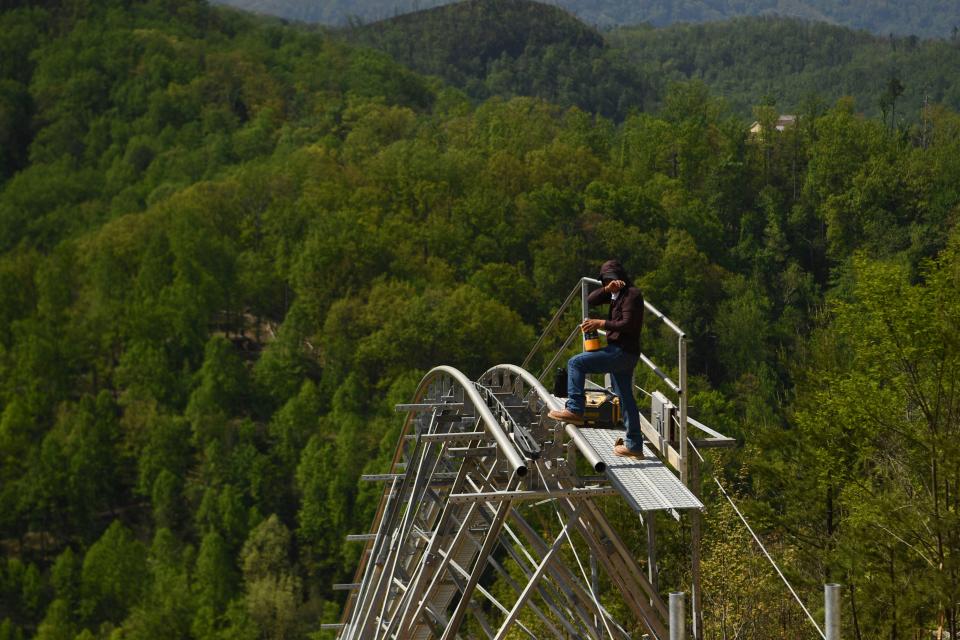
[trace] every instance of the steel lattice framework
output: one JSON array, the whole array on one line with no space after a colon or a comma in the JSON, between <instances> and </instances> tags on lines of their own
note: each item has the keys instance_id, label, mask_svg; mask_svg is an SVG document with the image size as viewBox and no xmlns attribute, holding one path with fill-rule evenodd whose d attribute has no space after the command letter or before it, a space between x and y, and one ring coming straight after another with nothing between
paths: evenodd
<instances>
[{"instance_id":1,"label":"steel lattice framework","mask_svg":"<svg viewBox=\"0 0 960 640\"><path fill-rule=\"evenodd\" d=\"M385 485L370 533L352 537L367 542L354 583L336 587L351 590L341 624L325 626L338 629L341 640L489 638L631 638L636 627L660 640L670 637L668 606L659 593L653 511L666 511L678 518L683 511L698 519L702 503L681 481L687 473L686 461L678 458L687 446L675 447L644 417L641 423L651 445L645 460L615 458L611 451L618 430L582 429L546 418L546 412L563 404L547 391L536 376L516 365L497 365L474 381L452 367L438 366L423 378L410 403L396 407L407 415L390 473L363 477ZM647 555L642 566L604 514L598 500L604 496L620 496L647 528ZM618 592L618 618L601 604L600 573ZM685 338L680 330L681 382L670 387L682 396L685 384ZM694 580L699 578L699 526L691 543ZM694 585L692 628L698 636L698 585ZM681 437L686 439L685 398L681 397ZM731 442L712 432L714 446L726 446ZM552 325L574 298L576 289L557 313ZM680 478L654 454L673 464ZM590 279L578 285L584 292Z\"/></svg>"}]
</instances>

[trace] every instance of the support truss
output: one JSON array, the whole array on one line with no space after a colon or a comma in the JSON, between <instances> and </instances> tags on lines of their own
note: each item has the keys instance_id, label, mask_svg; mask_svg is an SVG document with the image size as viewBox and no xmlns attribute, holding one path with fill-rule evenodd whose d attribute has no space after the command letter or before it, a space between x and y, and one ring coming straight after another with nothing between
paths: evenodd
<instances>
[{"instance_id":1,"label":"support truss","mask_svg":"<svg viewBox=\"0 0 960 640\"><path fill-rule=\"evenodd\" d=\"M397 406L408 415L390 473L364 477L384 484L383 495L355 581L341 586L352 591L339 628L341 640L490 638L500 640L506 637L624 639L644 633L660 640L667 640L668 608L655 587L656 577L648 558L645 569L625 545L596 502L601 496L621 495L644 483L628 483L589 442L595 436L545 417L556 401L531 374L513 365L494 366L475 383L453 368L439 367L426 374L410 404ZM665 511L700 505L696 500L676 504L662 500ZM628 505L654 504L652 494L628 500ZM628 470L635 474L658 472L653 467ZM610 588L599 594L599 573Z\"/></svg>"}]
</instances>

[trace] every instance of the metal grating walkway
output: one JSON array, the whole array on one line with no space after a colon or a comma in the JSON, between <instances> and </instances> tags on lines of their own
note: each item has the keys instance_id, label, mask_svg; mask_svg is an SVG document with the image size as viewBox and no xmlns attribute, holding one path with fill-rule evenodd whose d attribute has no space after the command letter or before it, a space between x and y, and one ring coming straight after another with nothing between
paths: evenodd
<instances>
[{"instance_id":1,"label":"metal grating walkway","mask_svg":"<svg viewBox=\"0 0 960 640\"><path fill-rule=\"evenodd\" d=\"M607 464L606 475L612 484L636 512L663 510L703 509L703 504L689 491L666 465L658 459L648 446L644 446L646 458L642 460L631 458L619 457L613 454L613 447L617 438L622 437L623 432L619 430L591 428L581 428L580 432Z\"/></svg>"}]
</instances>

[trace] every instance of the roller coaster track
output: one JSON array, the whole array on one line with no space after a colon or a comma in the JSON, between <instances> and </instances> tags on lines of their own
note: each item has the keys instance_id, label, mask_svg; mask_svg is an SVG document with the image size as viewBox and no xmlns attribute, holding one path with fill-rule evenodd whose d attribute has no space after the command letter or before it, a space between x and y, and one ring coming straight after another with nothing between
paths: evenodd
<instances>
[{"instance_id":1,"label":"roller coaster track","mask_svg":"<svg viewBox=\"0 0 960 640\"><path fill-rule=\"evenodd\" d=\"M670 612L658 589L653 511L699 515L702 504L677 475L684 465L667 465L679 455L645 417L641 419L650 444L643 461L612 456L612 445L620 431L578 427L547 418L548 410L562 406L533 373L513 364L493 366L475 381L450 366L437 366L423 377L410 403L396 406L407 415L389 473L362 477L385 487L369 533L352 537L367 542L353 583L335 586L350 591L340 624L324 626L338 631L340 640L491 638L633 638L642 633L658 640L671 639ZM647 554L640 562L605 514L604 507L617 499L634 511L647 529ZM552 326L574 297L573 292L552 322ZM699 626L695 609L693 623L695 637ZM681 331L681 356L686 354Z\"/></svg>"}]
</instances>

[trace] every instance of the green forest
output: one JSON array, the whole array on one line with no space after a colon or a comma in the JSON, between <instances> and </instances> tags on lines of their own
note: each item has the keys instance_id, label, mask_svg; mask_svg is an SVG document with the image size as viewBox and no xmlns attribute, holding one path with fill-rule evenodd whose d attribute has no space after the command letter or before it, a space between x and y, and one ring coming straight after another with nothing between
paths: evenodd
<instances>
[{"instance_id":1,"label":"green forest","mask_svg":"<svg viewBox=\"0 0 960 640\"><path fill-rule=\"evenodd\" d=\"M552 0L549 4L564 8L588 24L605 28L643 23L662 27L678 23L697 23L722 21L740 17L763 16L778 16L818 21L868 31L885 36L892 33L900 36L949 37L960 23L960 8L950 0L864 0L838 2L834 0L649 0L642 2L631 0ZM439 5L450 4L449 0L215 0L220 3L255 12L305 22L341 25L352 20L375 21Z\"/></svg>"},{"instance_id":2,"label":"green forest","mask_svg":"<svg viewBox=\"0 0 960 640\"><path fill-rule=\"evenodd\" d=\"M715 94L726 97L737 112L747 115L756 103L774 104L791 114L820 99L830 105L845 96L855 97L857 111L885 119L889 125L921 121L924 104L944 104L960 110L960 42L955 34L950 40L887 36L883 37L819 22L778 18L742 18L719 23L696 25L677 25L662 29L643 27L616 29L605 35L613 51L622 51L630 64L648 69L647 74L664 82L695 79L703 80Z\"/></svg>"},{"instance_id":3,"label":"green forest","mask_svg":"<svg viewBox=\"0 0 960 640\"><path fill-rule=\"evenodd\" d=\"M816 610L824 582L842 582L845 638L910 638L960 632L960 116L946 91L908 120L874 112L851 97L811 99L795 127L775 131L779 108L757 94L748 119L708 80L665 78L654 101L607 113L514 92L477 94L336 34L210 6L202 0L53 0L5 3L0 23L0 640L328 638L318 624L338 621L343 598L331 585L350 580L362 548L344 537L367 529L379 495L358 476L387 468L402 421L392 406L407 401L424 371L442 362L475 377L494 363L520 361L576 279L612 256L622 259L648 298L690 334L691 414L742 443L736 451L712 455L703 484L707 512L703 566L707 637L812 639L814 631L711 483L715 474L729 489L805 601ZM665 555L665 587L684 589L688 577ZM648 330L646 350L659 362L660 341Z\"/></svg>"},{"instance_id":4,"label":"green forest","mask_svg":"<svg viewBox=\"0 0 960 640\"><path fill-rule=\"evenodd\" d=\"M662 110L670 83L697 80L704 82L714 94L728 100L733 111L747 118L757 104L776 105L782 112L794 114L832 104L846 95L854 98L857 111L884 119L892 127L921 121L924 105L943 104L960 110L960 40L921 40L916 37L882 37L824 23L782 18L745 18L701 25L680 24L664 28L625 27L602 32L589 28L559 8L525 0L469 0L368 24L355 24L340 31L349 42L382 50L406 66L424 74L438 76L478 100L496 96L536 96L561 106L573 106L620 121L633 112Z\"/></svg>"}]
</instances>

